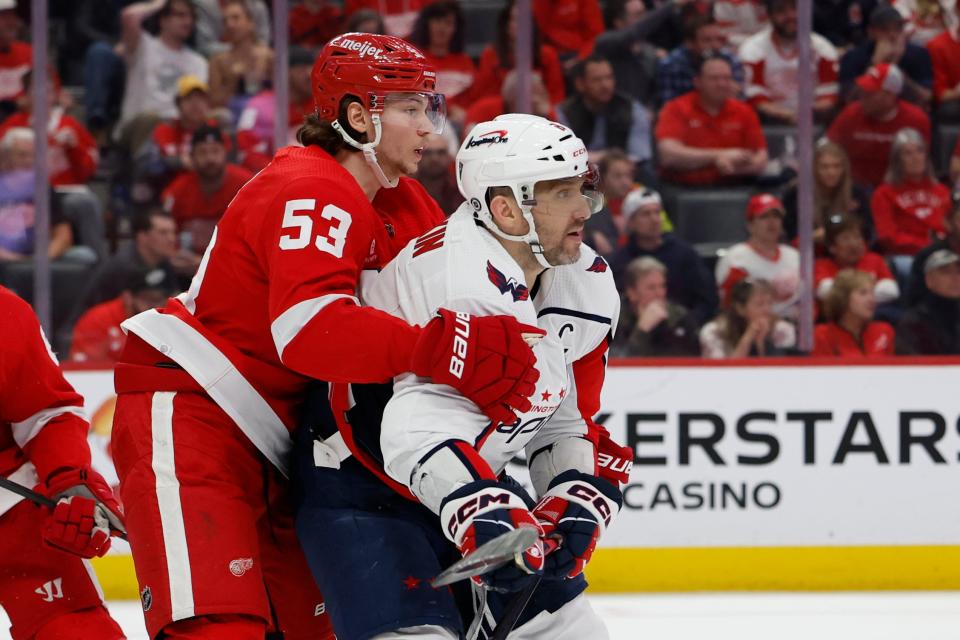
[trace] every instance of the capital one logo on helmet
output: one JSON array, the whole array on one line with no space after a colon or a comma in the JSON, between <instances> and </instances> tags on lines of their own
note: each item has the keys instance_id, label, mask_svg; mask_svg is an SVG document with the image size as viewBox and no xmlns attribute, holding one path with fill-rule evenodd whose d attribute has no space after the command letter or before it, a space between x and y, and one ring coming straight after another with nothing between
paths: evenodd
<instances>
[{"instance_id":1,"label":"capital one logo on helmet","mask_svg":"<svg viewBox=\"0 0 960 640\"><path fill-rule=\"evenodd\" d=\"M338 46L344 49L357 52L360 57L363 58L369 56L375 59L379 59L384 50L369 43L359 42L349 39L343 39L338 43Z\"/></svg>"},{"instance_id":2,"label":"capital one logo on helmet","mask_svg":"<svg viewBox=\"0 0 960 640\"><path fill-rule=\"evenodd\" d=\"M496 130L473 137L466 143L466 148L471 148L485 144L498 144L508 142L508 131L504 130Z\"/></svg>"}]
</instances>

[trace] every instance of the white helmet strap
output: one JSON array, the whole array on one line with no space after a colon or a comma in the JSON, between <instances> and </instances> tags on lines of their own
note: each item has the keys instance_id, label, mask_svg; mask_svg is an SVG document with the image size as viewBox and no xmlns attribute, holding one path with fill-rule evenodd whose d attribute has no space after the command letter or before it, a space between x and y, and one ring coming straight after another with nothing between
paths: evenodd
<instances>
[{"instance_id":1,"label":"white helmet strap","mask_svg":"<svg viewBox=\"0 0 960 640\"><path fill-rule=\"evenodd\" d=\"M362 151L365 160L371 169L381 186L385 188L395 188L399 182L399 178L392 180L388 179L382 169L377 159L375 148L380 142L382 135L382 124L378 113L372 113L371 118L375 128L375 136L373 142L361 143L354 139L344 128L341 124L338 119L333 121L332 126L339 134L347 144L357 149Z\"/></svg>"}]
</instances>

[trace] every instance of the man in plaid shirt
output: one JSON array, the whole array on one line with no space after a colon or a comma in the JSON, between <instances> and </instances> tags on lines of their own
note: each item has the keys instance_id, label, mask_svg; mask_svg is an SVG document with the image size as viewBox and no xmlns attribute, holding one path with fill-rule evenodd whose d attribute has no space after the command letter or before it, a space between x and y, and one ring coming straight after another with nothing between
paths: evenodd
<instances>
[{"instance_id":1,"label":"man in plaid shirt","mask_svg":"<svg viewBox=\"0 0 960 640\"><path fill-rule=\"evenodd\" d=\"M710 15L695 15L684 24L685 43L674 49L664 58L659 61L657 73L658 98L661 105L694 89L693 79L696 74L697 59L708 52L714 52L723 57L730 63L735 81L738 87L738 98L744 84L744 69L734 54L726 50L726 38L720 25Z\"/></svg>"}]
</instances>

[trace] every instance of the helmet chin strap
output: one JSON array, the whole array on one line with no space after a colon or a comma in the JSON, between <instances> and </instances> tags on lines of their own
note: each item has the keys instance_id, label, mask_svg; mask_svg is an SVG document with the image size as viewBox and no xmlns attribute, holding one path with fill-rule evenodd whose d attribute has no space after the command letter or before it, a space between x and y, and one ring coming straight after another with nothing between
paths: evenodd
<instances>
[{"instance_id":1,"label":"helmet chin strap","mask_svg":"<svg viewBox=\"0 0 960 640\"><path fill-rule=\"evenodd\" d=\"M375 148L380 142L382 134L382 127L379 114L375 113L371 116L375 129L375 137L372 142L362 143L355 140L342 126L338 120L333 121L332 126L339 134L347 144L357 149L362 151L365 160L371 169L381 186L385 188L395 188L399 182L399 178L392 180L388 179L382 169L377 159Z\"/></svg>"},{"instance_id":2,"label":"helmet chin strap","mask_svg":"<svg viewBox=\"0 0 960 640\"><path fill-rule=\"evenodd\" d=\"M523 235L515 235L509 234L500 229L493 219L492 214L488 211L478 216L485 227L495 235L507 240L518 242L524 242L529 245L536 260L543 268L548 269L556 266L549 263L544 254L544 249L537 234L532 213L532 207L525 205L519 205L523 216L528 224L528 232Z\"/></svg>"}]
</instances>

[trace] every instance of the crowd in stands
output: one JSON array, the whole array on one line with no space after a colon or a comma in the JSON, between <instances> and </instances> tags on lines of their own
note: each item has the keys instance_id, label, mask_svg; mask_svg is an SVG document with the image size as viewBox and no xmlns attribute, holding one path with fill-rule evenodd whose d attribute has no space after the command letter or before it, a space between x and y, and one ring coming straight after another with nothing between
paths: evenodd
<instances>
[{"instance_id":1,"label":"crowd in stands","mask_svg":"<svg viewBox=\"0 0 960 640\"><path fill-rule=\"evenodd\" d=\"M955 0L835 0L813 3L812 67L800 71L797 2L789 0L532 0L531 111L568 125L585 143L601 174L606 206L588 222L584 240L607 260L624 299L612 352L615 356L737 358L798 354L799 300L813 292L816 318L813 355L829 357L960 354L960 142L960 4ZM122 347L121 321L188 287L219 218L240 187L268 163L275 150L273 11L269 0L81 0L54 4L50 16L53 47L48 77L51 231L47 253L53 261L55 305L64 305L54 347L75 362L110 362ZM408 38L438 66L437 86L446 96L449 127L426 142L417 176L448 215L462 203L454 173L454 155L471 126L517 108L520 78L514 69L519 18L515 0L291 0L287 58L289 144L296 144L296 129L313 110L310 73L316 53L332 36L349 31L373 31ZM26 41L29 1L0 0L0 284L11 284L8 267L28 262L34 248L34 179L31 47ZM814 280L805 283L800 274L797 127L800 76L813 81L814 152L813 171ZM68 266L86 272L83 287L56 287L57 273Z\"/></svg>"}]
</instances>

